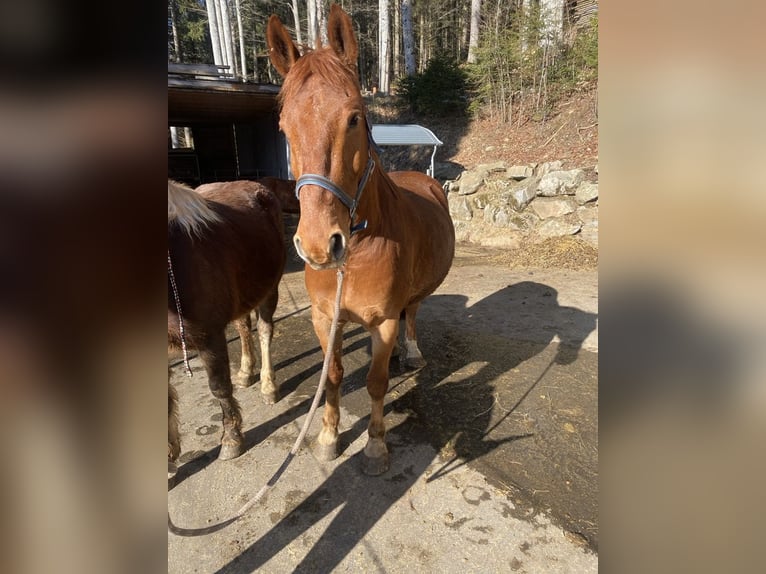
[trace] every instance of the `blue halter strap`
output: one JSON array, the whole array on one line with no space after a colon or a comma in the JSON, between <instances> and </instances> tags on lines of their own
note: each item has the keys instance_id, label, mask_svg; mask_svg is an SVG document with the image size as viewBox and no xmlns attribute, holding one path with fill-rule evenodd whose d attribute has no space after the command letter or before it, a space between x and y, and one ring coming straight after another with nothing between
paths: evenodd
<instances>
[{"instance_id":1,"label":"blue halter strap","mask_svg":"<svg viewBox=\"0 0 766 574\"><path fill-rule=\"evenodd\" d=\"M315 185L323 188L332 193L349 211L352 224L350 231L351 235L367 227L367 220L363 220L355 224L354 221L359 200L373 170L375 163L370 150L368 148L368 161L363 175L358 185L356 197L352 198L333 182L329 178L316 174L305 174L298 178L295 191L296 197L300 200L300 188L306 185ZM369 145L379 153L379 148L372 138L371 130L369 122L365 119L367 128Z\"/></svg>"}]
</instances>

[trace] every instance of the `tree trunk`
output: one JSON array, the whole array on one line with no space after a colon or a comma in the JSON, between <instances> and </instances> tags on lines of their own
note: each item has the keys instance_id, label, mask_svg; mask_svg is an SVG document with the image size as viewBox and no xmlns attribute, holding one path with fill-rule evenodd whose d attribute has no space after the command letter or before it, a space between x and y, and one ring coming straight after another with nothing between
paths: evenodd
<instances>
[{"instance_id":1,"label":"tree trunk","mask_svg":"<svg viewBox=\"0 0 766 574\"><path fill-rule=\"evenodd\" d=\"M313 48L319 48L317 41L319 37L318 33L317 10L316 0L307 0L307 41L309 46Z\"/></svg>"},{"instance_id":2,"label":"tree trunk","mask_svg":"<svg viewBox=\"0 0 766 574\"><path fill-rule=\"evenodd\" d=\"M302 51L302 42L303 44L302 36L300 18L299 13L298 0L292 0L292 8L296 38L298 46Z\"/></svg>"},{"instance_id":3,"label":"tree trunk","mask_svg":"<svg viewBox=\"0 0 766 574\"><path fill-rule=\"evenodd\" d=\"M173 39L174 53L174 58L175 62L180 63L182 60L182 56L178 32L177 29L177 9L176 0L170 0L168 4L170 13L171 25Z\"/></svg>"},{"instance_id":4,"label":"tree trunk","mask_svg":"<svg viewBox=\"0 0 766 574\"><path fill-rule=\"evenodd\" d=\"M540 0L540 7L543 20L543 42L554 45L561 40L563 31L563 22L564 0Z\"/></svg>"},{"instance_id":5,"label":"tree trunk","mask_svg":"<svg viewBox=\"0 0 766 574\"><path fill-rule=\"evenodd\" d=\"M256 36L253 39L253 78L254 82L259 83L260 79L258 61L257 40Z\"/></svg>"},{"instance_id":6,"label":"tree trunk","mask_svg":"<svg viewBox=\"0 0 766 574\"><path fill-rule=\"evenodd\" d=\"M401 56L400 52L401 38L401 14L399 2L394 2L394 28L392 38L392 53L393 75L394 81L401 76L401 67L400 62Z\"/></svg>"},{"instance_id":7,"label":"tree trunk","mask_svg":"<svg viewBox=\"0 0 766 574\"><path fill-rule=\"evenodd\" d=\"M214 60L214 64L219 65L223 64L223 60L220 42L220 35L218 23L219 22L216 8L217 0L206 0L206 6L208 15L209 33L211 40L213 54Z\"/></svg>"},{"instance_id":8,"label":"tree trunk","mask_svg":"<svg viewBox=\"0 0 766 574\"><path fill-rule=\"evenodd\" d=\"M220 0L222 16L222 25L224 36L224 43L227 56L227 63L229 66L229 71L236 74L234 51L231 30L231 21L228 8L228 0Z\"/></svg>"},{"instance_id":9,"label":"tree trunk","mask_svg":"<svg viewBox=\"0 0 766 574\"><path fill-rule=\"evenodd\" d=\"M413 76L416 72L416 66L414 48L414 40L412 20L412 0L402 0L401 8L402 22L402 36L404 56L405 76Z\"/></svg>"},{"instance_id":10,"label":"tree trunk","mask_svg":"<svg viewBox=\"0 0 766 574\"><path fill-rule=\"evenodd\" d=\"M246 48L245 43L242 22L240 4L240 0L235 0L236 13L238 32L240 51L240 64L241 76L243 83L247 78L247 71L245 49Z\"/></svg>"},{"instance_id":11,"label":"tree trunk","mask_svg":"<svg viewBox=\"0 0 766 574\"><path fill-rule=\"evenodd\" d=\"M469 43L467 61L470 64L475 64L477 60L476 52L479 44L479 29L481 9L481 0L471 0L470 30Z\"/></svg>"},{"instance_id":12,"label":"tree trunk","mask_svg":"<svg viewBox=\"0 0 766 574\"><path fill-rule=\"evenodd\" d=\"M389 44L390 30L388 0L379 0L379 91L385 94L389 93L389 86L390 78L389 74L390 58L390 48Z\"/></svg>"},{"instance_id":13,"label":"tree trunk","mask_svg":"<svg viewBox=\"0 0 766 574\"><path fill-rule=\"evenodd\" d=\"M321 0L315 0L317 8L317 24L321 45L327 45L328 41L327 34L327 5Z\"/></svg>"},{"instance_id":14,"label":"tree trunk","mask_svg":"<svg viewBox=\"0 0 766 574\"><path fill-rule=\"evenodd\" d=\"M419 66L419 71L423 72L428 59L426 51L426 36L427 32L426 29L425 18L422 11L419 16L419 27L420 31L419 44L419 51L420 55Z\"/></svg>"}]
</instances>

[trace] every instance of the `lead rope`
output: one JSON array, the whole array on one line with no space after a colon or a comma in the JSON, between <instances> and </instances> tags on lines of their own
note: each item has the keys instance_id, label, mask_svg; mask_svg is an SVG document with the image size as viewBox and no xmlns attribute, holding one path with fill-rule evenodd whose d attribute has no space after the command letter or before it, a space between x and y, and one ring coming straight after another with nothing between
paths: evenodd
<instances>
[{"instance_id":1,"label":"lead rope","mask_svg":"<svg viewBox=\"0 0 766 574\"><path fill-rule=\"evenodd\" d=\"M175 279L169 249L168 251L168 273L175 302L179 323L179 330L183 355L183 360L187 371L188 377L193 377L189 361L184 326L183 318L180 299Z\"/></svg>"},{"instance_id":2,"label":"lead rope","mask_svg":"<svg viewBox=\"0 0 766 574\"><path fill-rule=\"evenodd\" d=\"M342 270L338 268L337 275L337 287L334 311L334 315L329 334L328 343L328 351L325 355L319 383L311 406L303 426L292 448L282 464L270 479L258 492L255 497L242 506L235 515L215 525L201 528L184 528L176 526L172 521L168 511L168 531L176 535L188 537L204 535L218 531L238 520L253 506L258 503L270 488L274 486L287 468L297 453L304 439L316 411L321 396L324 390L330 362L333 352L340 309L342 287L344 274Z\"/></svg>"}]
</instances>

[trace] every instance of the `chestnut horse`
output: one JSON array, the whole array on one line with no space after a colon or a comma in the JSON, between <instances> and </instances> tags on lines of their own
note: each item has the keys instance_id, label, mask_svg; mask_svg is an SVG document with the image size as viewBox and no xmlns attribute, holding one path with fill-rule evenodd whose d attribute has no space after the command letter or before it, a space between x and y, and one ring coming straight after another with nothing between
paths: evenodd
<instances>
[{"instance_id":1,"label":"chestnut horse","mask_svg":"<svg viewBox=\"0 0 766 574\"><path fill-rule=\"evenodd\" d=\"M206 184L195 190L168 180L168 342L170 348L179 348L184 344L197 349L206 371L211 392L219 400L223 413L223 434L219 459L230 459L244 453L240 408L233 394L225 329L233 320L241 338L242 358L236 385L244 387L252 385L256 379L254 372L255 356L251 333L250 311L256 310L261 351L261 393L266 403L274 403L279 397L270 355L274 313L278 299L278 287L286 260L281 203L266 187L259 183L247 181ZM176 394L169 382L168 458L172 463L180 453Z\"/></svg>"},{"instance_id":2,"label":"chestnut horse","mask_svg":"<svg viewBox=\"0 0 766 574\"><path fill-rule=\"evenodd\" d=\"M404 361L407 366L419 367L425 363L416 343L415 317L419 304L441 284L450 269L454 253L455 235L444 191L437 181L419 172L384 172L377 157L357 77L357 45L350 17L337 5L332 5L328 21L329 46L302 55L277 16L271 15L266 32L271 62L285 80L280 93L281 107L280 126L290 143L292 172L298 177L296 186L301 212L294 243L298 253L306 263L305 280L311 303L313 326L324 353L333 353L328 375L323 424L315 446L316 457L326 461L338 456L339 390L343 375L341 347L343 325L350 321L361 325L371 334L372 358L366 384L371 400L371 413L362 469L369 474L381 474L389 468L389 456L385 442L384 397L388 389L390 356L397 342L400 314L405 315ZM333 316L337 268L344 268L344 284L336 340L328 341Z\"/></svg>"}]
</instances>

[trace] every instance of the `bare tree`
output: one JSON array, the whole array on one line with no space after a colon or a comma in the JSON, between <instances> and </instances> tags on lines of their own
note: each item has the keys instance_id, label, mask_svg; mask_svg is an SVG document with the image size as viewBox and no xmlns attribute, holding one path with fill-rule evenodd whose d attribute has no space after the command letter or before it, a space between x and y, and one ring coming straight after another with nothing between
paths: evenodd
<instances>
[{"instance_id":1,"label":"bare tree","mask_svg":"<svg viewBox=\"0 0 766 574\"><path fill-rule=\"evenodd\" d=\"M214 59L214 64L221 65L224 63L221 48L219 26L218 11L216 8L217 0L206 0L206 6L208 14L208 21Z\"/></svg>"},{"instance_id":2,"label":"bare tree","mask_svg":"<svg viewBox=\"0 0 766 574\"><path fill-rule=\"evenodd\" d=\"M476 52L479 42L479 27L481 16L481 0L471 0L470 29L469 44L467 60L468 63L472 64L476 63L477 57Z\"/></svg>"},{"instance_id":3,"label":"bare tree","mask_svg":"<svg viewBox=\"0 0 766 574\"><path fill-rule=\"evenodd\" d=\"M242 81L245 81L247 77L247 71L245 51L245 45L240 4L240 0L235 0L236 15L237 21L238 32L240 52L240 66Z\"/></svg>"},{"instance_id":4,"label":"bare tree","mask_svg":"<svg viewBox=\"0 0 766 574\"><path fill-rule=\"evenodd\" d=\"M178 31L177 20L177 12L178 12L176 0L169 0L168 4L169 8L173 41L174 53L174 58L175 62L182 62L182 56Z\"/></svg>"},{"instance_id":5,"label":"bare tree","mask_svg":"<svg viewBox=\"0 0 766 574\"><path fill-rule=\"evenodd\" d=\"M236 73L234 53L231 30L231 22L228 7L228 0L219 0L221 8L221 13L222 17L221 22L221 27L223 31L225 49L227 57L227 63L229 66L229 71Z\"/></svg>"},{"instance_id":6,"label":"bare tree","mask_svg":"<svg viewBox=\"0 0 766 574\"><path fill-rule=\"evenodd\" d=\"M303 44L300 20L298 2L298 0L292 0L292 10L293 14L295 31L296 35L297 43L299 47Z\"/></svg>"},{"instance_id":7,"label":"bare tree","mask_svg":"<svg viewBox=\"0 0 766 574\"><path fill-rule=\"evenodd\" d=\"M317 0L307 0L307 34L308 38L307 40L310 47L314 48L318 46L317 41L319 37L318 30L317 5Z\"/></svg>"},{"instance_id":8,"label":"bare tree","mask_svg":"<svg viewBox=\"0 0 766 574\"><path fill-rule=\"evenodd\" d=\"M379 0L379 56L378 60L379 66L379 83L378 88L381 93L388 93L390 88L390 76L389 72L390 62L390 46L389 42L390 32L390 24L389 17L388 0Z\"/></svg>"},{"instance_id":9,"label":"bare tree","mask_svg":"<svg viewBox=\"0 0 766 574\"><path fill-rule=\"evenodd\" d=\"M404 57L405 75L410 77L416 73L415 50L413 30L412 19L412 0L402 0L401 8L402 28L402 37Z\"/></svg>"}]
</instances>

